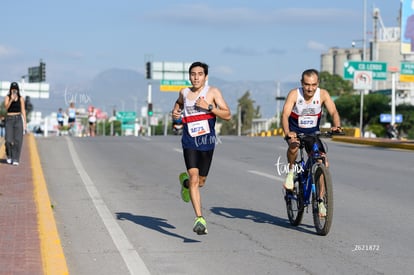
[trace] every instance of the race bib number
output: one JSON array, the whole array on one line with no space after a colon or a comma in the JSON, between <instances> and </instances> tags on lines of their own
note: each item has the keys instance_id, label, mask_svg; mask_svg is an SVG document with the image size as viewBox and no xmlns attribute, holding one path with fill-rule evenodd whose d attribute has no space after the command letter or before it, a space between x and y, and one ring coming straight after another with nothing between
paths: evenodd
<instances>
[{"instance_id":1,"label":"race bib number","mask_svg":"<svg viewBox=\"0 0 414 275\"><path fill-rule=\"evenodd\" d=\"M191 137L195 137L210 133L210 129L209 127L208 120L203 120L199 121L193 122L188 123L188 130Z\"/></svg>"},{"instance_id":2,"label":"race bib number","mask_svg":"<svg viewBox=\"0 0 414 275\"><path fill-rule=\"evenodd\" d=\"M318 117L316 116L299 116L298 119L298 124L300 128L312 128L317 126Z\"/></svg>"}]
</instances>

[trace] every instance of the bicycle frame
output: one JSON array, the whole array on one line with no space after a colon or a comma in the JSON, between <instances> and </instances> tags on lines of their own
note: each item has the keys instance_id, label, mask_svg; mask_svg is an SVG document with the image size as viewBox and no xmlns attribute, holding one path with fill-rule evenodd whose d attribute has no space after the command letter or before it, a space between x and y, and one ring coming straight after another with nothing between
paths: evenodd
<instances>
[{"instance_id":1,"label":"bicycle frame","mask_svg":"<svg viewBox=\"0 0 414 275\"><path fill-rule=\"evenodd\" d=\"M319 132L311 135L298 134L300 159L295 162L294 189L285 191L285 199L289 221L292 225L296 226L300 224L302 219L305 207L308 213L308 206L311 205L314 223L318 235L324 235L328 234L332 222L333 208L333 201L332 180L329 171L326 166L326 157L323 148L319 148L320 141L319 136L331 137L333 134L332 132L322 133ZM307 158L304 155L306 150Z\"/></svg>"},{"instance_id":2,"label":"bicycle frame","mask_svg":"<svg viewBox=\"0 0 414 275\"><path fill-rule=\"evenodd\" d=\"M325 164L325 156L319 152L319 148L317 144L317 138L315 135L315 142L313 145L312 151L309 154L305 162L304 154L305 142L302 138L306 135L299 135L298 137L300 141L299 149L299 153L300 157L299 161L296 161L296 164L300 166L299 170L297 170L297 176L302 185L303 190L304 206L308 206L311 202L311 194L315 194L316 190L314 181L312 177L313 175L312 170L313 172L314 165L321 161Z\"/></svg>"}]
</instances>

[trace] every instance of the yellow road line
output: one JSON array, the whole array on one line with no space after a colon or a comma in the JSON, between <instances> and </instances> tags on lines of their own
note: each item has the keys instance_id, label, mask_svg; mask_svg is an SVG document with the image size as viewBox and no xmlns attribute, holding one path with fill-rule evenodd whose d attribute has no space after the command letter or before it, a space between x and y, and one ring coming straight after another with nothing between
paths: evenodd
<instances>
[{"instance_id":1,"label":"yellow road line","mask_svg":"<svg viewBox=\"0 0 414 275\"><path fill-rule=\"evenodd\" d=\"M45 180L38 153L37 146L34 136L31 134L27 136L29 144L32 173L34 188L34 196L38 212L38 222L41 250L42 261L44 274L58 275L63 274L69 274L66 262L53 213Z\"/></svg>"}]
</instances>

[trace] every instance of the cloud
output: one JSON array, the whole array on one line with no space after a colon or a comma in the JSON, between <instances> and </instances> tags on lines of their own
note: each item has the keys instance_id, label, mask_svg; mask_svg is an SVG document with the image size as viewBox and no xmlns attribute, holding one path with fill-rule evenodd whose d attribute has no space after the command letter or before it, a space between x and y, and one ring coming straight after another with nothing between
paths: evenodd
<instances>
[{"instance_id":1,"label":"cloud","mask_svg":"<svg viewBox=\"0 0 414 275\"><path fill-rule=\"evenodd\" d=\"M245 27L258 25L262 26L277 25L285 26L292 25L303 25L303 23L310 25L330 24L331 25L335 22L342 22L359 18L358 12L350 10L335 8L327 8L323 9L319 8L299 8L269 9L263 10L239 7L235 8L218 8L210 6L206 4L194 4L192 5L182 5L164 6L165 10L158 10L148 14L142 19L146 21L167 22L170 24L176 24L194 26L192 25L213 26L220 26L220 28L233 27L240 28L241 24Z\"/></svg>"},{"instance_id":2,"label":"cloud","mask_svg":"<svg viewBox=\"0 0 414 275\"><path fill-rule=\"evenodd\" d=\"M232 75L234 72L235 71L231 68L227 66L217 66L212 69L213 72L214 70L214 75Z\"/></svg>"},{"instance_id":3,"label":"cloud","mask_svg":"<svg viewBox=\"0 0 414 275\"><path fill-rule=\"evenodd\" d=\"M282 49L274 48L269 49L267 52L269 53L267 54L274 55L282 55L286 53L286 50Z\"/></svg>"},{"instance_id":4,"label":"cloud","mask_svg":"<svg viewBox=\"0 0 414 275\"><path fill-rule=\"evenodd\" d=\"M312 49L310 50L321 51L327 51L329 47L328 47L325 45L321 43L314 41L311 40L307 42L307 48Z\"/></svg>"},{"instance_id":5,"label":"cloud","mask_svg":"<svg viewBox=\"0 0 414 275\"><path fill-rule=\"evenodd\" d=\"M286 53L287 51L283 49L275 48L271 48L265 51L257 50L259 49L240 47L225 47L222 51L222 53L231 55L246 56L262 56L267 54L268 55L282 55Z\"/></svg>"},{"instance_id":6,"label":"cloud","mask_svg":"<svg viewBox=\"0 0 414 275\"><path fill-rule=\"evenodd\" d=\"M255 49L250 48L238 47L226 47L221 51L225 54L228 54L244 56L255 56L262 55L262 53Z\"/></svg>"},{"instance_id":7,"label":"cloud","mask_svg":"<svg viewBox=\"0 0 414 275\"><path fill-rule=\"evenodd\" d=\"M0 45L0 58L3 57L7 57L12 56L18 53L18 51L16 50L3 45Z\"/></svg>"}]
</instances>

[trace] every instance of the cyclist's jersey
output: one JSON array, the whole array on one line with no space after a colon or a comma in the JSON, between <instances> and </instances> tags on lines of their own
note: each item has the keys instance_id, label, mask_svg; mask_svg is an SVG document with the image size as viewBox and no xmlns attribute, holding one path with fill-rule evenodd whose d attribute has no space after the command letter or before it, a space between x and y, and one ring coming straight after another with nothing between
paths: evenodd
<instances>
[{"instance_id":1,"label":"cyclist's jersey","mask_svg":"<svg viewBox=\"0 0 414 275\"><path fill-rule=\"evenodd\" d=\"M184 108L184 115L182 120L184 128L183 127L182 142L182 147L185 149L195 149L201 151L206 151L213 150L216 142L215 129L216 116L212 113L206 110L198 108L195 105L196 100L200 97L202 98L206 98L207 93L209 90L209 86L205 86L196 99L192 100L187 99L187 95L191 92L190 88L186 88L183 90Z\"/></svg>"},{"instance_id":2,"label":"cyclist's jersey","mask_svg":"<svg viewBox=\"0 0 414 275\"><path fill-rule=\"evenodd\" d=\"M322 108L320 94L320 90L318 87L310 103L306 103L303 94L303 89L298 87L297 92L297 99L292 111L289 117L289 130L298 133L303 133L307 134L314 133L319 130L320 121L322 113Z\"/></svg>"}]
</instances>

